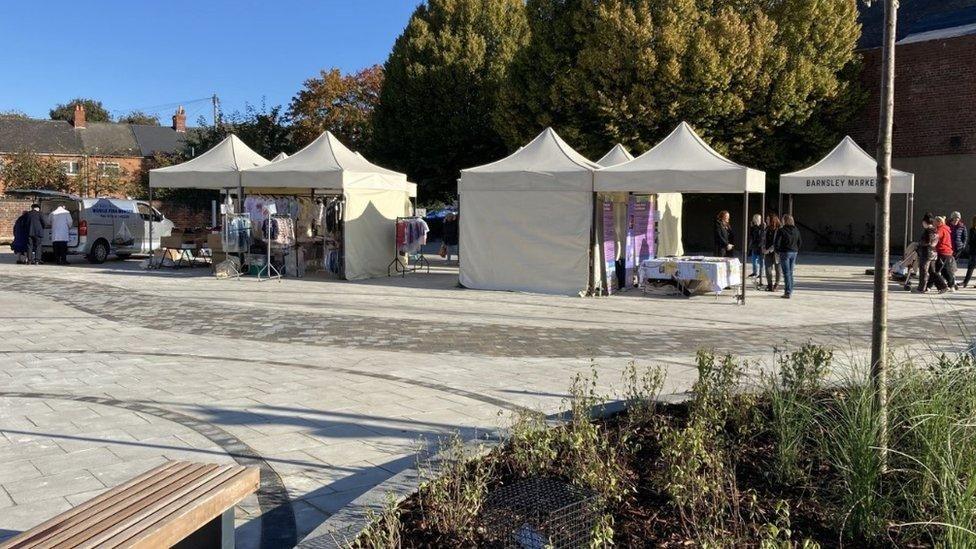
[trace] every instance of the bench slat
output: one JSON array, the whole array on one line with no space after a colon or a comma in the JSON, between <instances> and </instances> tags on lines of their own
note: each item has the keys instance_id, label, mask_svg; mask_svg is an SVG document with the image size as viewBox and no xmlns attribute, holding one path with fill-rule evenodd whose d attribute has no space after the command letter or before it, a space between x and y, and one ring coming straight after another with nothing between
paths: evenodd
<instances>
[{"instance_id":1,"label":"bench slat","mask_svg":"<svg viewBox=\"0 0 976 549\"><path fill-rule=\"evenodd\" d=\"M154 476L164 474L170 470L189 465L188 463L174 461L161 465L146 472L129 481L61 514L50 519L31 529L11 538L0 544L0 549L24 549L32 546L46 538L57 533L66 522L70 523L72 519L99 506L116 495L117 491L125 491L137 486Z\"/></svg>"},{"instance_id":2,"label":"bench slat","mask_svg":"<svg viewBox=\"0 0 976 549\"><path fill-rule=\"evenodd\" d=\"M232 479L219 489L213 490L201 498L188 495L180 502L174 502L167 511L172 511L151 527L143 528L142 532L117 546L132 549L154 549L160 547L170 547L194 532L203 525L220 516L225 510L230 509L259 488L260 480L260 471L256 468L245 468Z\"/></svg>"},{"instance_id":3,"label":"bench slat","mask_svg":"<svg viewBox=\"0 0 976 549\"><path fill-rule=\"evenodd\" d=\"M217 474L219 467L215 465L205 465L188 463L186 468L181 469L178 473L158 480L154 479L142 485L139 490L120 497L110 505L90 514L80 516L83 520L63 529L57 535L44 540L36 549L50 549L76 545L109 528L162 498L175 492L179 493L184 487L206 481L211 476Z\"/></svg>"},{"instance_id":4,"label":"bench slat","mask_svg":"<svg viewBox=\"0 0 976 549\"><path fill-rule=\"evenodd\" d=\"M75 545L80 549L98 547L110 547L117 546L145 528L156 528L159 522L159 512L169 510L166 514L171 513L174 506L190 504L196 499L212 490L221 489L227 481L233 478L246 468L242 466L224 466L215 470L202 479L184 487L179 491L154 501L134 514L95 535L82 540ZM198 529L203 524L195 524L186 535Z\"/></svg>"}]
</instances>

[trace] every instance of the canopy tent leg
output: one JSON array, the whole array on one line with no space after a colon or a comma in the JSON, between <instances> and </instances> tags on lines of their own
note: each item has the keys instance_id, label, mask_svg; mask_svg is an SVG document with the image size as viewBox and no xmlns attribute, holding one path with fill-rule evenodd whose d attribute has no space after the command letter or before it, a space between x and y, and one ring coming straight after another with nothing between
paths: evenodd
<instances>
[{"instance_id":1,"label":"canopy tent leg","mask_svg":"<svg viewBox=\"0 0 976 549\"><path fill-rule=\"evenodd\" d=\"M152 268L154 256L153 231L154 218L153 195L153 187L149 185L149 261L148 265L150 269Z\"/></svg>"},{"instance_id":2,"label":"canopy tent leg","mask_svg":"<svg viewBox=\"0 0 976 549\"><path fill-rule=\"evenodd\" d=\"M788 211L789 215L793 216L794 214L794 195L789 193L788 198Z\"/></svg>"},{"instance_id":3,"label":"canopy tent leg","mask_svg":"<svg viewBox=\"0 0 976 549\"><path fill-rule=\"evenodd\" d=\"M741 264L741 292L740 303L744 306L746 297L746 266L748 259L748 241L749 219L749 191L744 192L743 215L743 221L742 246L741 255L742 259Z\"/></svg>"},{"instance_id":4,"label":"canopy tent leg","mask_svg":"<svg viewBox=\"0 0 976 549\"><path fill-rule=\"evenodd\" d=\"M781 217L783 215L784 211L783 207L784 205L784 195L780 192L778 195L778 202L777 215Z\"/></svg>"},{"instance_id":5,"label":"canopy tent leg","mask_svg":"<svg viewBox=\"0 0 976 549\"><path fill-rule=\"evenodd\" d=\"M909 240L914 242L914 193L909 193L908 196L909 205L908 209L909 213L908 219L909 231Z\"/></svg>"},{"instance_id":6,"label":"canopy tent leg","mask_svg":"<svg viewBox=\"0 0 976 549\"><path fill-rule=\"evenodd\" d=\"M909 241L910 211L911 207L910 200L910 195L906 195L906 204L905 221L904 234L903 251L903 255L906 253Z\"/></svg>"},{"instance_id":7,"label":"canopy tent leg","mask_svg":"<svg viewBox=\"0 0 976 549\"><path fill-rule=\"evenodd\" d=\"M592 202L591 215L590 246L590 254L587 293L588 297L597 295L596 290L596 279L597 275L596 264L598 257L596 246L597 220L597 193L592 193L591 204Z\"/></svg>"}]
</instances>

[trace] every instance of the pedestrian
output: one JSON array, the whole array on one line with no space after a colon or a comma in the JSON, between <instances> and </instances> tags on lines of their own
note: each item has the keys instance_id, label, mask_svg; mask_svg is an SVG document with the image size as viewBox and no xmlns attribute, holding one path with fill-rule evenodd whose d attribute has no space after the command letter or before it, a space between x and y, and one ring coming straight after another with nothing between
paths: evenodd
<instances>
[{"instance_id":1,"label":"pedestrian","mask_svg":"<svg viewBox=\"0 0 976 549\"><path fill-rule=\"evenodd\" d=\"M957 211L952 211L949 217L949 228L952 240L953 256L953 277L955 280L955 271L958 266L958 261L966 253L968 240L968 229L961 219L961 213ZM954 287L955 291L959 289L958 281L955 281Z\"/></svg>"},{"instance_id":2,"label":"pedestrian","mask_svg":"<svg viewBox=\"0 0 976 549\"><path fill-rule=\"evenodd\" d=\"M785 292L782 297L787 299L791 298L795 288L795 269L796 261L802 242L800 231L796 226L792 215L786 213L783 217L783 225L777 232L774 247L779 256L785 287Z\"/></svg>"},{"instance_id":3,"label":"pedestrian","mask_svg":"<svg viewBox=\"0 0 976 549\"><path fill-rule=\"evenodd\" d=\"M52 245L56 264L63 265L67 265L67 246L69 238L70 229L72 225L71 213L62 205L60 205L50 214L51 234Z\"/></svg>"},{"instance_id":4,"label":"pedestrian","mask_svg":"<svg viewBox=\"0 0 976 549\"><path fill-rule=\"evenodd\" d=\"M749 277L753 278L757 277L762 278L761 269L763 254L762 249L764 245L766 227L763 223L762 215L757 213L753 215L749 230L748 253L751 264L752 271Z\"/></svg>"},{"instance_id":5,"label":"pedestrian","mask_svg":"<svg viewBox=\"0 0 976 549\"><path fill-rule=\"evenodd\" d=\"M730 223L730 213L724 210L719 212L716 218L714 231L715 257L732 257L734 235Z\"/></svg>"},{"instance_id":6,"label":"pedestrian","mask_svg":"<svg viewBox=\"0 0 976 549\"><path fill-rule=\"evenodd\" d=\"M28 212L28 217L27 224L28 244L27 263L35 265L42 264L41 257L41 248L44 232L44 223L39 204L32 204L30 212Z\"/></svg>"},{"instance_id":7,"label":"pedestrian","mask_svg":"<svg viewBox=\"0 0 976 549\"><path fill-rule=\"evenodd\" d=\"M972 220L972 224L968 232L966 249L964 253L968 260L966 275L963 283L963 287L968 287L968 286L973 274L974 268L976 268L976 216L974 216Z\"/></svg>"},{"instance_id":8,"label":"pedestrian","mask_svg":"<svg viewBox=\"0 0 976 549\"><path fill-rule=\"evenodd\" d=\"M29 218L28 211L24 210L14 223L13 230L13 240L11 246L12 251L17 255L17 264L26 264L29 244Z\"/></svg>"},{"instance_id":9,"label":"pedestrian","mask_svg":"<svg viewBox=\"0 0 976 549\"><path fill-rule=\"evenodd\" d=\"M938 242L936 249L938 256L937 270L941 273L950 291L955 291L956 284L955 279L956 264L952 244L952 236L951 231L944 216L937 216L935 225L938 237Z\"/></svg>"},{"instance_id":10,"label":"pedestrian","mask_svg":"<svg viewBox=\"0 0 976 549\"><path fill-rule=\"evenodd\" d=\"M927 212L922 219L922 233L919 238L916 250L919 258L919 280L918 293L927 293L930 282L934 283L940 293L946 293L947 285L938 267L938 257L937 248L939 241L939 237L935 219L933 214Z\"/></svg>"},{"instance_id":11,"label":"pedestrian","mask_svg":"<svg viewBox=\"0 0 976 549\"><path fill-rule=\"evenodd\" d=\"M781 225L780 217L774 213L767 216L767 228L765 232L763 249L765 269L765 273L768 293L777 291L780 283L780 264L777 258L775 246L775 240ZM773 271L775 271L775 283L773 277Z\"/></svg>"},{"instance_id":12,"label":"pedestrian","mask_svg":"<svg viewBox=\"0 0 976 549\"><path fill-rule=\"evenodd\" d=\"M456 257L458 253L457 249L459 242L459 216L452 211L445 216L443 224L443 243L445 250L444 256L447 261L451 261L452 251Z\"/></svg>"}]
</instances>

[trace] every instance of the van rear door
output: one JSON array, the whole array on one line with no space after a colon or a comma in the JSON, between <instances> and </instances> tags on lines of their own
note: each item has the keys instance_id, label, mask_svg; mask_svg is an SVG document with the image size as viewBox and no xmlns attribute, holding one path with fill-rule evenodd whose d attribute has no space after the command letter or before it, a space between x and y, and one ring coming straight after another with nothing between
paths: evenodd
<instances>
[{"instance_id":1,"label":"van rear door","mask_svg":"<svg viewBox=\"0 0 976 549\"><path fill-rule=\"evenodd\" d=\"M52 246L50 219L50 214L61 205L71 213L72 222L72 226L69 230L68 248L76 248L79 244L79 235L78 228L80 216L81 202L70 198L52 197L40 197L38 200L44 220L45 229L42 244L44 246Z\"/></svg>"}]
</instances>

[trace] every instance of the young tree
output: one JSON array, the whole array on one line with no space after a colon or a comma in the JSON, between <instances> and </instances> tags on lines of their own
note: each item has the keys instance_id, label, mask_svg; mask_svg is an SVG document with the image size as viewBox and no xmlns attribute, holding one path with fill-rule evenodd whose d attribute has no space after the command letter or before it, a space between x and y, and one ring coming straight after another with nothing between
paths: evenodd
<instances>
[{"instance_id":1,"label":"young tree","mask_svg":"<svg viewBox=\"0 0 976 549\"><path fill-rule=\"evenodd\" d=\"M120 123L124 123L137 125L160 126L158 115L154 114L149 114L142 111L135 110L119 117L117 121Z\"/></svg>"},{"instance_id":2,"label":"young tree","mask_svg":"<svg viewBox=\"0 0 976 549\"><path fill-rule=\"evenodd\" d=\"M3 181L6 188L43 189L70 192L70 179L64 172L59 161L28 151L21 151L8 156L4 160L0 177Z\"/></svg>"},{"instance_id":3,"label":"young tree","mask_svg":"<svg viewBox=\"0 0 976 549\"><path fill-rule=\"evenodd\" d=\"M76 98L64 104L59 104L50 110L50 119L55 120L61 120L72 122L74 119L75 106L80 104L84 107L86 122L112 122L112 117L108 110L104 108L101 101L88 98Z\"/></svg>"},{"instance_id":4,"label":"young tree","mask_svg":"<svg viewBox=\"0 0 976 549\"><path fill-rule=\"evenodd\" d=\"M512 59L528 40L528 28L523 0L431 0L416 9L403 33L397 40L385 66L386 75L374 121L374 153L378 160L405 172L420 185L424 199L444 199L454 195L460 170L494 160L506 152L505 142L493 126L491 118L497 106L499 87L505 79Z\"/></svg>"},{"instance_id":5,"label":"young tree","mask_svg":"<svg viewBox=\"0 0 976 549\"><path fill-rule=\"evenodd\" d=\"M343 75L339 69L323 70L319 76L305 81L303 89L296 94L289 107L288 116L292 122L293 142L297 148L303 147L327 130L332 132L341 141L354 150L365 150L369 145L371 134L371 121L373 112L379 100L379 91L383 81L383 69L377 65L351 75Z\"/></svg>"},{"instance_id":6,"label":"young tree","mask_svg":"<svg viewBox=\"0 0 976 549\"><path fill-rule=\"evenodd\" d=\"M803 126L820 109L847 96L849 85L837 75L854 59L854 47L859 34L855 1L778 0L527 0L532 39L514 62L496 121L511 146L523 142L545 125L552 125L583 152L597 156L618 141L637 151L646 150L684 119L733 157L776 170L780 161L774 153L787 132Z\"/></svg>"}]
</instances>

